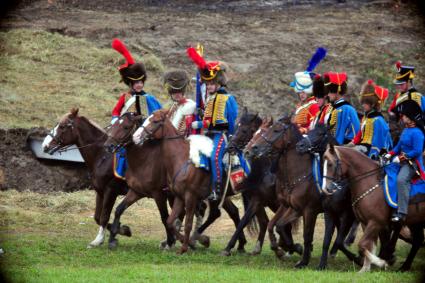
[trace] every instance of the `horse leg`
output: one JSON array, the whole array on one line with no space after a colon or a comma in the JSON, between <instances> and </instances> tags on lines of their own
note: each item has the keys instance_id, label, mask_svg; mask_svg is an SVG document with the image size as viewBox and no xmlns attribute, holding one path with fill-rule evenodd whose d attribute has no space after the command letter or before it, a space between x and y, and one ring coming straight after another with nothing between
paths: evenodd
<instances>
[{"instance_id":1,"label":"horse leg","mask_svg":"<svg viewBox=\"0 0 425 283\"><path fill-rule=\"evenodd\" d=\"M349 233L347 237L344 242L345 245L349 246L354 243L356 237L359 224L359 221L356 219L355 219L352 225Z\"/></svg>"},{"instance_id":2,"label":"horse leg","mask_svg":"<svg viewBox=\"0 0 425 283\"><path fill-rule=\"evenodd\" d=\"M104 242L105 233L105 229L106 227L101 225L100 219L101 217L102 207L104 195L99 193L100 192L96 192L96 204L94 218L99 227L98 233L96 237L93 241L88 244L87 248L91 248L99 246Z\"/></svg>"},{"instance_id":3,"label":"horse leg","mask_svg":"<svg viewBox=\"0 0 425 283\"><path fill-rule=\"evenodd\" d=\"M335 223L333 217L329 215L329 211L324 213L325 225L325 230L323 244L322 249L322 253L321 257L320 262L317 268L318 270L322 270L326 268L327 267L327 263L328 253L330 245L333 235L335 228Z\"/></svg>"},{"instance_id":4,"label":"horse leg","mask_svg":"<svg viewBox=\"0 0 425 283\"><path fill-rule=\"evenodd\" d=\"M109 248L112 249L117 247L118 241L115 236L119 233L120 227L120 218L124 211L134 203L142 197L135 192L136 191L130 190L129 190L122 202L116 207L114 219L110 229ZM113 203L112 201L112 205L113 207Z\"/></svg>"},{"instance_id":5,"label":"horse leg","mask_svg":"<svg viewBox=\"0 0 425 283\"><path fill-rule=\"evenodd\" d=\"M298 217L298 213L292 209L288 209L282 217L277 223L276 227L276 231L280 236L279 242L279 246L282 248L279 253L283 255L283 251L287 251L290 255L295 252L302 256L303 251L303 247L298 243L294 244L294 241L292 235L293 224L295 224Z\"/></svg>"},{"instance_id":6,"label":"horse leg","mask_svg":"<svg viewBox=\"0 0 425 283\"><path fill-rule=\"evenodd\" d=\"M186 213L185 218L184 233L184 237L183 244L177 254L182 254L187 252L189 245L189 239L193 224L193 219L196 207L197 201L197 200L192 194L188 193L186 193L185 200L185 207Z\"/></svg>"},{"instance_id":7,"label":"horse leg","mask_svg":"<svg viewBox=\"0 0 425 283\"><path fill-rule=\"evenodd\" d=\"M402 265L399 270L404 272L410 270L413 261L416 255L424 240L424 233L422 225L411 225L409 227L412 234L412 245L410 250L408 256L405 261Z\"/></svg>"},{"instance_id":8,"label":"horse leg","mask_svg":"<svg viewBox=\"0 0 425 283\"><path fill-rule=\"evenodd\" d=\"M172 209L171 213L166 221L167 226L170 231L175 235L176 239L183 243L183 235L176 229L175 225L175 221L182 211L183 211L184 207L184 203L181 199L176 197L174 200Z\"/></svg>"},{"instance_id":9,"label":"horse leg","mask_svg":"<svg viewBox=\"0 0 425 283\"><path fill-rule=\"evenodd\" d=\"M228 198L226 198L223 204L223 209L227 212L229 216L233 221L236 228L237 228L241 220L240 221L239 211L235 204ZM244 247L247 242L243 229L242 229L239 234L237 251L240 252L245 252L245 251Z\"/></svg>"},{"instance_id":10,"label":"horse leg","mask_svg":"<svg viewBox=\"0 0 425 283\"><path fill-rule=\"evenodd\" d=\"M364 256L364 261L363 266L360 272L365 272L370 271L371 264L374 264L380 267L386 267L387 264L385 260L383 260L378 257L373 253L374 245L378 237L379 231L379 225L375 223L370 221L365 228L363 236L360 241L359 244L360 253Z\"/></svg>"},{"instance_id":11,"label":"horse leg","mask_svg":"<svg viewBox=\"0 0 425 283\"><path fill-rule=\"evenodd\" d=\"M267 226L267 230L269 234L270 246L271 250L273 250L278 258L280 258L283 256L279 250L278 242L274 233L274 228L278 220L282 217L285 212L285 207L281 204L276 212L274 216L269 222Z\"/></svg>"},{"instance_id":12,"label":"horse leg","mask_svg":"<svg viewBox=\"0 0 425 283\"><path fill-rule=\"evenodd\" d=\"M198 240L204 247L208 248L210 244L210 238L207 236L202 234L216 219L220 217L221 213L218 207L218 202L216 201L210 201L209 203L210 209L208 217L206 221L196 230L194 232L190 240L192 244Z\"/></svg>"},{"instance_id":13,"label":"horse leg","mask_svg":"<svg viewBox=\"0 0 425 283\"><path fill-rule=\"evenodd\" d=\"M164 195L160 193L159 195L155 195L154 198L155 202L160 213L161 219L162 222L166 231L167 238L166 240L166 244L163 248L160 244L160 248L167 250L171 248L175 243L175 240L173 232L168 228L167 224L167 220L169 216L167 206L167 199Z\"/></svg>"},{"instance_id":14,"label":"horse leg","mask_svg":"<svg viewBox=\"0 0 425 283\"><path fill-rule=\"evenodd\" d=\"M297 268L302 268L308 265L311 255L313 238L315 225L318 213L309 209L305 209L303 217L304 219L304 230L303 234L304 242L304 250L302 259L294 266Z\"/></svg>"},{"instance_id":15,"label":"horse leg","mask_svg":"<svg viewBox=\"0 0 425 283\"><path fill-rule=\"evenodd\" d=\"M352 230L353 224L354 226L353 222L356 221L354 215L350 212L345 211L340 219L339 228L337 231L337 236L335 240L334 246L335 246L344 253L347 258L351 261L354 261L356 264L361 265L361 257L356 255L349 250L348 250L344 244L344 240L349 232L350 232L350 227Z\"/></svg>"},{"instance_id":16,"label":"horse leg","mask_svg":"<svg viewBox=\"0 0 425 283\"><path fill-rule=\"evenodd\" d=\"M257 207L257 202L255 203L250 203L250 204L245 212L245 213L238 225L236 230L232 236L231 240L229 242L226 247L222 252L221 255L228 256L231 254L231 251L234 247L239 237L239 235L247 225L254 215Z\"/></svg>"},{"instance_id":17,"label":"horse leg","mask_svg":"<svg viewBox=\"0 0 425 283\"><path fill-rule=\"evenodd\" d=\"M261 252L264 241L267 228L267 225L269 221L267 214L264 207L259 205L256 212L256 216L258 221L259 227L259 232L256 244L251 254L254 255L259 255Z\"/></svg>"}]
</instances>

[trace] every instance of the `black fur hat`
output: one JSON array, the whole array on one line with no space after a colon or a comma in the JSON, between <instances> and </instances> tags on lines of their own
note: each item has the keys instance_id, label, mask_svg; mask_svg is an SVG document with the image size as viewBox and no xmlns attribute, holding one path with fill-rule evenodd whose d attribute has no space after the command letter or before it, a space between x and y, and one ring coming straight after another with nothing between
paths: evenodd
<instances>
[{"instance_id":1,"label":"black fur hat","mask_svg":"<svg viewBox=\"0 0 425 283\"><path fill-rule=\"evenodd\" d=\"M185 71L181 70L174 70L168 72L164 74L164 85L169 93L178 92L185 92L186 88L189 83L189 79L188 75Z\"/></svg>"},{"instance_id":2,"label":"black fur hat","mask_svg":"<svg viewBox=\"0 0 425 283\"><path fill-rule=\"evenodd\" d=\"M120 75L121 73L122 80L125 84L130 85L135 81L141 81L145 82L146 78L147 78L146 71L144 64L140 62L136 63L124 44L118 39L114 39L112 43L112 47L117 51L122 54L125 59L126 59L126 63L120 66L119 69Z\"/></svg>"}]
</instances>

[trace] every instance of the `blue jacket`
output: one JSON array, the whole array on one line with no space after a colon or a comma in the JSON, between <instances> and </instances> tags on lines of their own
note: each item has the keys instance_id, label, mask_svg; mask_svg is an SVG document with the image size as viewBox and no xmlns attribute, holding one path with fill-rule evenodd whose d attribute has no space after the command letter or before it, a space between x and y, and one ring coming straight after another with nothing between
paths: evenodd
<instances>
[{"instance_id":1,"label":"blue jacket","mask_svg":"<svg viewBox=\"0 0 425 283\"><path fill-rule=\"evenodd\" d=\"M339 144L344 144L345 141L351 141L360 129L360 123L358 118L357 113L353 107L347 102L341 98L332 105L333 109L330 117L328 121L328 124L332 133Z\"/></svg>"}]
</instances>

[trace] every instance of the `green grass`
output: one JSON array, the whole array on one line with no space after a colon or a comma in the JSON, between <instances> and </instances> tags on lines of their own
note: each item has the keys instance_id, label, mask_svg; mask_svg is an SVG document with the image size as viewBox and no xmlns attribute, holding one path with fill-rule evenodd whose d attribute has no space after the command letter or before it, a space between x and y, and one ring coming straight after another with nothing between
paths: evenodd
<instances>
[{"instance_id":1,"label":"green grass","mask_svg":"<svg viewBox=\"0 0 425 283\"><path fill-rule=\"evenodd\" d=\"M7 32L0 32L0 67L2 74L0 81L0 127L4 128L44 126L50 127L54 125L59 118L73 107L81 108L81 114L91 118L101 125L105 125L110 121L111 111L121 93L128 88L121 82L117 67L123 62L122 56L110 47L100 47L84 39L78 39L50 32L25 29L15 29ZM142 59L137 54L143 53L143 61L146 65L149 77L146 84L146 91L153 93L161 100L166 101L166 97L160 81L164 68L159 58L137 46L129 46L136 60Z\"/></svg>"},{"instance_id":2,"label":"green grass","mask_svg":"<svg viewBox=\"0 0 425 283\"><path fill-rule=\"evenodd\" d=\"M300 257L296 255L282 261L278 260L270 250L267 240L264 246L263 253L255 257L244 254L235 254L229 257L223 257L219 255L233 231L232 225L227 216L223 217L205 233L211 236L212 246L208 249L201 247L182 256L177 256L174 250L166 252L158 250L158 245L164 234L154 203L150 200L143 200L129 209L122 218L122 222L130 225L133 231L133 238L120 238L120 242L117 250L111 251L105 245L95 249L86 249L87 244L96 237L97 227L90 216L93 212L94 194L91 190L73 193L40 194L28 192L5 191L0 193L0 223L1 247L6 251L0 258L0 263L5 275L13 282L185 282L312 282L414 282L424 261L424 251L420 251L414 264L412 272L404 273L394 272L401 262L385 271L376 269L368 274L357 274L359 268L348 261L340 254L334 259L329 259L329 270L320 272L313 270L318 263L321 249L322 228L320 220L317 230L312 260L309 268L297 271L293 267ZM407 244L400 244L397 253L400 261L407 255L408 248ZM249 238L248 252L253 248L254 238ZM296 241L301 241L301 232L295 235Z\"/></svg>"}]
</instances>

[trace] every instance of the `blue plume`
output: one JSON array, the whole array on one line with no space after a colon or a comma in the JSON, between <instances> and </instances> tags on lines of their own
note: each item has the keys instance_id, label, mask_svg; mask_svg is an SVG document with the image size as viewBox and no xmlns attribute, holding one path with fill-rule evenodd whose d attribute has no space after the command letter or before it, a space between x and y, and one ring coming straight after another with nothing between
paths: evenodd
<instances>
[{"instance_id":1,"label":"blue plume","mask_svg":"<svg viewBox=\"0 0 425 283\"><path fill-rule=\"evenodd\" d=\"M327 51L325 48L321 47L317 48L315 53L311 58L308 63L308 65L306 71L311 72L312 72L319 63L326 57Z\"/></svg>"}]
</instances>

